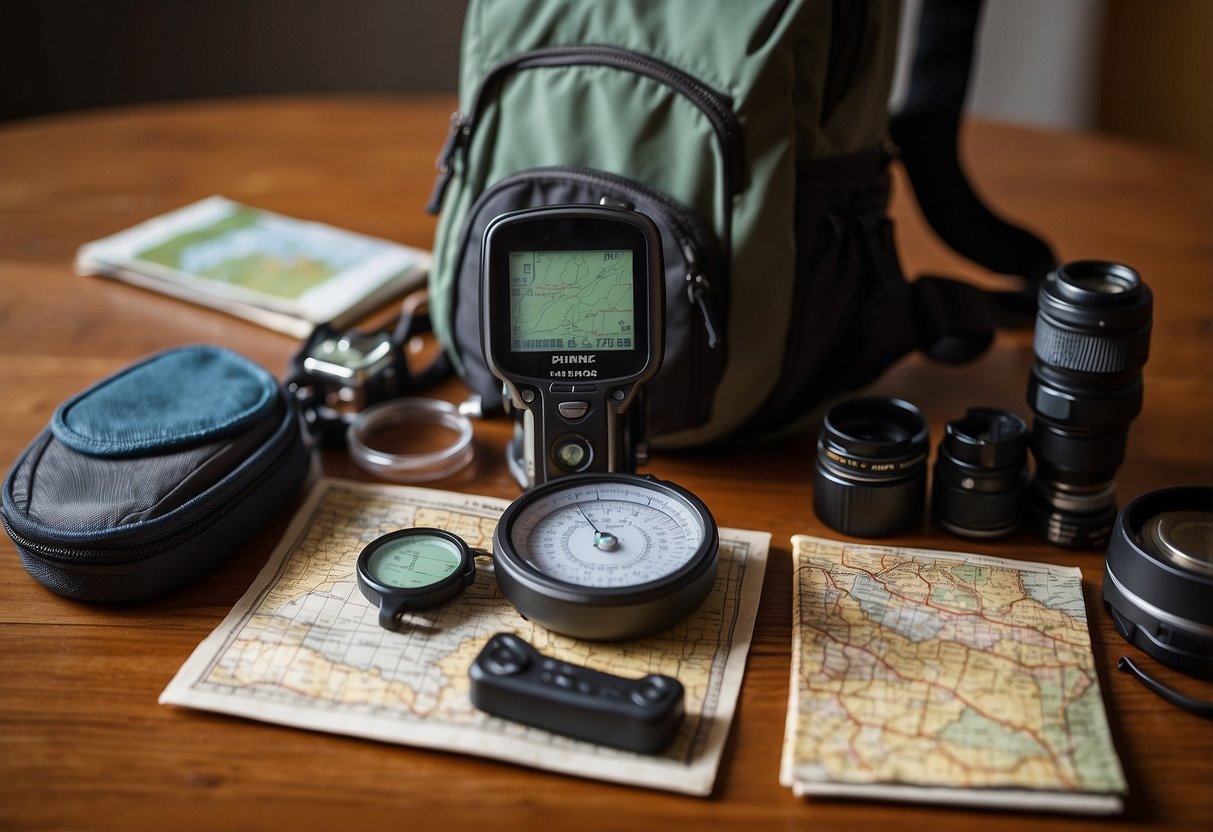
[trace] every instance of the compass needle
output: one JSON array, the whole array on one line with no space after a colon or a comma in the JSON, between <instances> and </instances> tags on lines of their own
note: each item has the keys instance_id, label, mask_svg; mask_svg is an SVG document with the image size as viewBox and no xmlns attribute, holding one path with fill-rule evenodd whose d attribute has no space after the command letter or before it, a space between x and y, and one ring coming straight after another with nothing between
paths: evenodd
<instances>
[{"instance_id":1,"label":"compass needle","mask_svg":"<svg viewBox=\"0 0 1213 832\"><path fill-rule=\"evenodd\" d=\"M581 503L575 504L582 516L595 532L594 541L595 547L603 551L610 551L616 549L619 544L618 538L613 534L600 530L590 518L582 507Z\"/></svg>"}]
</instances>

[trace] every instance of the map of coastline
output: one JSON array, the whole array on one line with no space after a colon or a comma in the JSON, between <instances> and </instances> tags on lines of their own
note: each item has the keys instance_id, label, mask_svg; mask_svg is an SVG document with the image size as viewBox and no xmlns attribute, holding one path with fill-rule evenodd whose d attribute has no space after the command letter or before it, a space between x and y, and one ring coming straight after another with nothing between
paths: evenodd
<instances>
[{"instance_id":1,"label":"map of coastline","mask_svg":"<svg viewBox=\"0 0 1213 832\"><path fill-rule=\"evenodd\" d=\"M720 567L716 587L702 607L687 620L650 638L621 643L590 643L554 634L523 619L497 591L490 558L479 558L476 582L456 601L409 617L400 631L391 633L377 625L377 612L358 590L353 571L360 549L379 535L411 525L450 529L476 548L490 549L495 522L507 502L427 489L371 485L328 479L318 483L256 581L220 626L196 650L161 696L161 702L207 709L300 727L493 757L535 767L693 794L710 793L736 703L760 590L769 535L722 529ZM513 632L555 658L634 678L655 672L676 676L685 685L687 718L670 747L658 756L639 755L574 740L484 714L470 704L467 669L490 636L499 631Z\"/></svg>"},{"instance_id":2,"label":"map of coastline","mask_svg":"<svg viewBox=\"0 0 1213 832\"><path fill-rule=\"evenodd\" d=\"M952 553L845 544L802 536L794 538L793 683L780 780L800 795L828 794L1100 813L1119 812L1126 783L1110 735L1092 654L1078 569Z\"/></svg>"}]
</instances>

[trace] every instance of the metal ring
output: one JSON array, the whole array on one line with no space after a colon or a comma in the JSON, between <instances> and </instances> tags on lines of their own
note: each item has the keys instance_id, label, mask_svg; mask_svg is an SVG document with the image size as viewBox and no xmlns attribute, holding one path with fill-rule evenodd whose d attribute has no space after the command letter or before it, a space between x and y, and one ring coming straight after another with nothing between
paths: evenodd
<instances>
[{"instance_id":1,"label":"metal ring","mask_svg":"<svg viewBox=\"0 0 1213 832\"><path fill-rule=\"evenodd\" d=\"M467 466L473 458L472 424L455 406L445 401L426 398L399 398L380 403L366 408L358 414L348 429L347 444L351 458L361 468L380 477L400 482L426 482L450 476ZM373 429L396 426L434 425L454 431L457 437L450 445L433 452L396 454L372 447L366 441Z\"/></svg>"}]
</instances>

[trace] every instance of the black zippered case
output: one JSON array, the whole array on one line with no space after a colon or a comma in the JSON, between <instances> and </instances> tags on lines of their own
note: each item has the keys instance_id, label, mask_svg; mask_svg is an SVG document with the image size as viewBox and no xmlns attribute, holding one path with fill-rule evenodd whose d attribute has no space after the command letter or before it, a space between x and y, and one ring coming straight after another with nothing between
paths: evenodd
<instances>
[{"instance_id":1,"label":"black zippered case","mask_svg":"<svg viewBox=\"0 0 1213 832\"><path fill-rule=\"evenodd\" d=\"M48 425L19 457L3 483L2 520L29 574L52 591L73 599L108 602L143 600L172 591L205 574L257 530L306 478L310 460L292 399L265 369L241 355L217 346L193 345L157 353L99 382L61 405Z\"/></svg>"}]
</instances>

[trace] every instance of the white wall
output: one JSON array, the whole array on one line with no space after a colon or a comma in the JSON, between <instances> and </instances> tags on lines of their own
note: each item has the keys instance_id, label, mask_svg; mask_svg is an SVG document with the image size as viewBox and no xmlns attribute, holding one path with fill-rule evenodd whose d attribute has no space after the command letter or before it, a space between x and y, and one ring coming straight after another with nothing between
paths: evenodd
<instances>
[{"instance_id":1,"label":"white wall","mask_svg":"<svg viewBox=\"0 0 1213 832\"><path fill-rule=\"evenodd\" d=\"M1084 129L1093 126L1095 117L1100 44L1105 0L985 0L967 103L967 112L979 118L1063 129ZM904 96L905 77L922 2L918 0L905 0L898 71L892 95L894 109Z\"/></svg>"}]
</instances>

